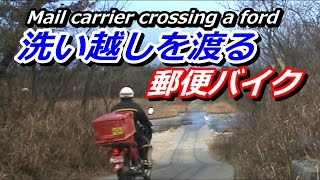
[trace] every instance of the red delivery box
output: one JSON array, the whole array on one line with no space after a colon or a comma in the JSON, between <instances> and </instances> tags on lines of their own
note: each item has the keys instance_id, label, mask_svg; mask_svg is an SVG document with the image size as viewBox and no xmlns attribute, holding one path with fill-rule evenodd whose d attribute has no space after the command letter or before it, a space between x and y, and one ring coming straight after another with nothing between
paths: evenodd
<instances>
[{"instance_id":1,"label":"red delivery box","mask_svg":"<svg viewBox=\"0 0 320 180\"><path fill-rule=\"evenodd\" d=\"M111 113L105 114L100 117L99 117L93 121L94 134L96 143L102 145L114 144L121 143L133 143L134 141L134 135L136 131L135 126L133 113L131 112L113 112Z\"/></svg>"}]
</instances>

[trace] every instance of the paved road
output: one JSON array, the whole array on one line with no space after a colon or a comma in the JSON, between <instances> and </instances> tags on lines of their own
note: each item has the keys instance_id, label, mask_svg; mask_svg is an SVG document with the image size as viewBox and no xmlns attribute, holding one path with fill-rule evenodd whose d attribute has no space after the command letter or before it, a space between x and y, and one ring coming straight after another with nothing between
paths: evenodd
<instances>
[{"instance_id":1,"label":"paved road","mask_svg":"<svg viewBox=\"0 0 320 180\"><path fill-rule=\"evenodd\" d=\"M221 115L206 115L206 113L200 111L190 112L184 114L182 118L193 123L178 128L176 132L172 134L172 137L168 137L163 140L163 143L166 141L170 141L170 145L166 149L162 143L162 142L156 141L154 145L154 156L156 160L152 173L152 180L183 180L187 179L194 180L220 180L233 179L234 175L233 168L228 164L216 161L212 159L208 151L208 147L207 143L212 137L212 133L209 128L219 127L220 130L219 122L225 123L225 121ZM116 179L115 176L111 176L100 179ZM163 147L158 149L156 149L157 147Z\"/></svg>"},{"instance_id":2,"label":"paved road","mask_svg":"<svg viewBox=\"0 0 320 180\"><path fill-rule=\"evenodd\" d=\"M204 117L205 114L202 112L190 112L185 114L185 117L193 123L184 127L178 142L174 148L168 153L164 153L164 158L158 163L153 172L153 176L152 176L154 180L165 180L185 179L196 180L233 179L233 167L225 163L219 162L212 159L209 153L208 148L207 142L211 139L211 134L206 121Z\"/></svg>"}]
</instances>

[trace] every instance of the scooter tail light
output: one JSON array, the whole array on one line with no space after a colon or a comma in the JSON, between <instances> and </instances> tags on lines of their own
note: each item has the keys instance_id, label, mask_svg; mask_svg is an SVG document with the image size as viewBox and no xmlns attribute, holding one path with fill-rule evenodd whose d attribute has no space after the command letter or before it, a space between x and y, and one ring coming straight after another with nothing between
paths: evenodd
<instances>
[{"instance_id":1,"label":"scooter tail light","mask_svg":"<svg viewBox=\"0 0 320 180\"><path fill-rule=\"evenodd\" d=\"M119 156L121 154L121 150L117 148L115 148L112 150L112 154L115 156Z\"/></svg>"}]
</instances>

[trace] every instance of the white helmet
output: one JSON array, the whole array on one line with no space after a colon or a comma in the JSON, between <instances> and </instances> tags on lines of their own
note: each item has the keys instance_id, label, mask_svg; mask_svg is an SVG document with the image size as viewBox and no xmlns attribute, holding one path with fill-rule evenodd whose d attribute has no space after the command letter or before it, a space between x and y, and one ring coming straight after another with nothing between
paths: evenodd
<instances>
[{"instance_id":1,"label":"white helmet","mask_svg":"<svg viewBox=\"0 0 320 180\"><path fill-rule=\"evenodd\" d=\"M134 97L134 93L132 89L129 87L123 87L120 91L119 95L121 99L122 98L133 98Z\"/></svg>"}]
</instances>

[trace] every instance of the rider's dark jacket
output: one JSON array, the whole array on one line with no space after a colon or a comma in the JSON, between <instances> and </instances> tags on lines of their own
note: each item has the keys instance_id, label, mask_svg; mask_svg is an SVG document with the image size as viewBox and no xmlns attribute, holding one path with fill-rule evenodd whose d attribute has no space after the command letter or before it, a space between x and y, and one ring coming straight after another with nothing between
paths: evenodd
<instances>
[{"instance_id":1,"label":"rider's dark jacket","mask_svg":"<svg viewBox=\"0 0 320 180\"><path fill-rule=\"evenodd\" d=\"M152 129L151 127L153 126L151 122L149 120L147 116L143 110L138 104L133 101L132 102L132 98L122 98L120 103L119 103L112 107L111 111L130 111L134 112L134 118L136 122L140 122L150 133L152 133Z\"/></svg>"}]
</instances>

